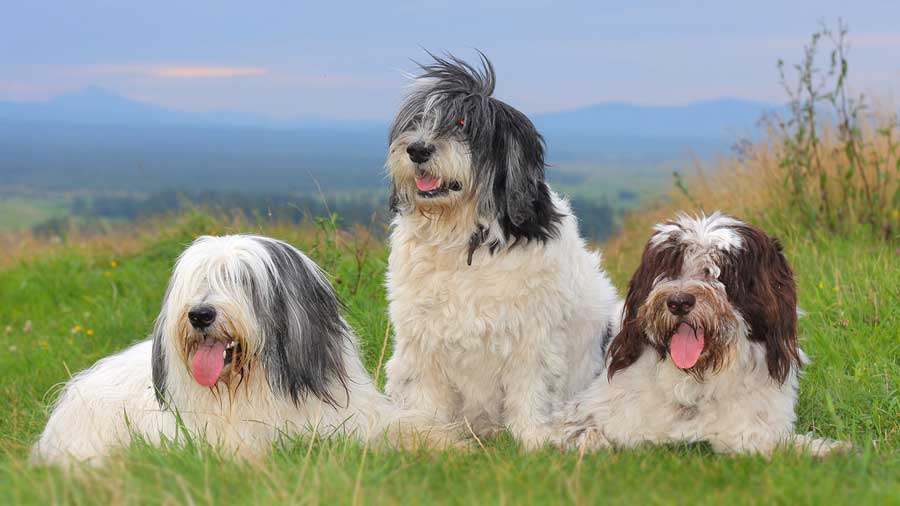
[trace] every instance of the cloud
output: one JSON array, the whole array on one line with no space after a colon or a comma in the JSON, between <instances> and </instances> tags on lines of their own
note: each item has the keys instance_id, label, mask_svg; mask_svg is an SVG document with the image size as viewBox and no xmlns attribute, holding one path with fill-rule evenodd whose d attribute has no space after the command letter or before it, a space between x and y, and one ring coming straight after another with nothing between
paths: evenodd
<instances>
[{"instance_id":1,"label":"cloud","mask_svg":"<svg viewBox=\"0 0 900 506\"><path fill-rule=\"evenodd\" d=\"M269 69L263 67L241 66L180 65L166 64L124 64L122 65L98 65L80 66L75 69L75 73L91 75L115 75L148 77L162 79L223 79L261 76L269 73Z\"/></svg>"},{"instance_id":2,"label":"cloud","mask_svg":"<svg viewBox=\"0 0 900 506\"><path fill-rule=\"evenodd\" d=\"M155 77L179 79L233 78L238 77L248 77L265 75L269 72L268 69L260 67L233 67L211 66L168 66L148 69L148 74Z\"/></svg>"},{"instance_id":3,"label":"cloud","mask_svg":"<svg viewBox=\"0 0 900 506\"><path fill-rule=\"evenodd\" d=\"M272 82L280 85L295 86L310 88L375 88L384 89L388 88L392 89L398 86L398 80L386 78L363 75L353 75L326 73L320 75L287 73L282 73L274 78Z\"/></svg>"}]
</instances>

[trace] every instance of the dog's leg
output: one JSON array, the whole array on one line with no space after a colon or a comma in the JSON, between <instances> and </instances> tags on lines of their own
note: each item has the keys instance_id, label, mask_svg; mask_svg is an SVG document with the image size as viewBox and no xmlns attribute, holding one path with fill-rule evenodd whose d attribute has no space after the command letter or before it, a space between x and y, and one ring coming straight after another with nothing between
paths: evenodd
<instances>
[{"instance_id":1,"label":"dog's leg","mask_svg":"<svg viewBox=\"0 0 900 506\"><path fill-rule=\"evenodd\" d=\"M794 449L798 451L803 452L815 457L822 457L834 453L847 453L853 450L854 446L850 442L834 440L826 438L817 438L811 434L794 434L787 440L787 444Z\"/></svg>"},{"instance_id":2,"label":"dog's leg","mask_svg":"<svg viewBox=\"0 0 900 506\"><path fill-rule=\"evenodd\" d=\"M771 433L763 434L758 433L737 435L730 437L716 437L709 440L715 452L727 454L760 454L766 456L770 456L779 448L789 451L794 451L807 454L814 457L822 457L834 453L845 453L854 449L851 443L823 438L816 438L811 435L794 434L784 438L780 438Z\"/></svg>"},{"instance_id":3,"label":"dog's leg","mask_svg":"<svg viewBox=\"0 0 900 506\"><path fill-rule=\"evenodd\" d=\"M552 416L561 403L560 399L563 379L561 374L554 375L545 362L547 356L536 350L532 350L528 353L515 357L515 361L503 377L505 418L507 427L526 450L534 450L551 441L554 434L552 423Z\"/></svg>"},{"instance_id":4,"label":"dog's leg","mask_svg":"<svg viewBox=\"0 0 900 506\"><path fill-rule=\"evenodd\" d=\"M436 422L443 423L458 421L454 419L461 401L460 394L452 386L437 366L425 357L416 356L405 348L399 346L394 355L386 364L386 393L404 407L428 413L433 416Z\"/></svg>"},{"instance_id":5,"label":"dog's leg","mask_svg":"<svg viewBox=\"0 0 900 506\"><path fill-rule=\"evenodd\" d=\"M717 417L714 423L706 427L706 433L700 436L710 442L716 452L729 454L748 453L770 455L780 449L809 453L814 456L823 456L833 451L845 451L853 447L849 443L815 438L811 435L795 434L795 390L788 385L777 390L756 389L734 398L716 407Z\"/></svg>"},{"instance_id":6,"label":"dog's leg","mask_svg":"<svg viewBox=\"0 0 900 506\"><path fill-rule=\"evenodd\" d=\"M614 414L624 414L627 410L626 406L636 406L638 393L634 391L623 391L610 385L604 376L593 382L587 389L570 401L557 417L556 424L558 428L555 443L563 450L575 450L579 452L590 452L618 445L632 446L631 441L626 437L622 437L622 421L616 418ZM630 429L639 434L639 428L626 418L625 424L631 425Z\"/></svg>"}]
</instances>

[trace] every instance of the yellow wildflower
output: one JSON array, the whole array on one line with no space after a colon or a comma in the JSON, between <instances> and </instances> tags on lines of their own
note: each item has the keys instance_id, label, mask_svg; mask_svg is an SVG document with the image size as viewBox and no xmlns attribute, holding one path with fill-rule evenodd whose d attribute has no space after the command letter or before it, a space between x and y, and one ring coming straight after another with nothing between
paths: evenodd
<instances>
[{"instance_id":1,"label":"yellow wildflower","mask_svg":"<svg viewBox=\"0 0 900 506\"><path fill-rule=\"evenodd\" d=\"M118 264L115 260L111 260L109 266L114 269L116 268Z\"/></svg>"},{"instance_id":2,"label":"yellow wildflower","mask_svg":"<svg viewBox=\"0 0 900 506\"><path fill-rule=\"evenodd\" d=\"M821 282L818 284L818 288L820 289L824 289L824 284L825 283Z\"/></svg>"},{"instance_id":3,"label":"yellow wildflower","mask_svg":"<svg viewBox=\"0 0 900 506\"><path fill-rule=\"evenodd\" d=\"M891 214L892 218L896 220L896 219L900 219L900 210L896 209L894 209Z\"/></svg>"},{"instance_id":4,"label":"yellow wildflower","mask_svg":"<svg viewBox=\"0 0 900 506\"><path fill-rule=\"evenodd\" d=\"M82 326L80 325L75 325L72 330L72 333L76 333L81 331L82 330Z\"/></svg>"},{"instance_id":5,"label":"yellow wildflower","mask_svg":"<svg viewBox=\"0 0 900 506\"><path fill-rule=\"evenodd\" d=\"M85 332L87 336L92 336L94 333L95 332L91 329L89 329Z\"/></svg>"}]
</instances>

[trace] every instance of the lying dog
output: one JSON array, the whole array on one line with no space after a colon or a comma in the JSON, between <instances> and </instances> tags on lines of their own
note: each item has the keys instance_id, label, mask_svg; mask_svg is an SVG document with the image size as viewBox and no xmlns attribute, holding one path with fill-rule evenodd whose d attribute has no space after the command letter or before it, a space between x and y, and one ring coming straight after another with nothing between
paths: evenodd
<instances>
[{"instance_id":1,"label":"lying dog","mask_svg":"<svg viewBox=\"0 0 900 506\"><path fill-rule=\"evenodd\" d=\"M234 236L198 238L178 259L151 338L103 360L70 380L56 403L46 427L32 451L32 461L39 463L83 461L98 463L111 452L127 445L137 436L157 445L164 439L179 441L186 432L241 457L266 452L280 436L309 435L343 435L373 442L386 435L391 443L419 437L410 428L428 429L431 417L399 409L379 392L361 362L353 333L341 315L341 304L318 267L301 252L285 243L260 236ZM426 436L429 441L450 441L452 434L437 428Z\"/></svg>"},{"instance_id":2,"label":"lying dog","mask_svg":"<svg viewBox=\"0 0 900 506\"><path fill-rule=\"evenodd\" d=\"M709 441L716 452L769 454L780 445L802 448L820 456L849 444L794 434L800 366L807 361L797 342L797 304L792 272L778 242L757 228L728 216L717 213L693 218L685 216L658 225L644 251L640 265L629 284L621 330L608 345L606 373L567 407L563 422L562 445L587 450L613 445L627 447L647 442L654 443Z\"/></svg>"}]
</instances>

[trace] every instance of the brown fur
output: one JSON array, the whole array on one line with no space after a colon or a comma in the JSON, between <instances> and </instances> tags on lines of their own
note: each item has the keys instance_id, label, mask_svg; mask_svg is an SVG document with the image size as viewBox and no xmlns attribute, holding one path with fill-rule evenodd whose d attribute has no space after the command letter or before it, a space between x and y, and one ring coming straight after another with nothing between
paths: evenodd
<instances>
[{"instance_id":1,"label":"brown fur","mask_svg":"<svg viewBox=\"0 0 900 506\"><path fill-rule=\"evenodd\" d=\"M640 356L649 343L639 319L639 310L649 295L655 281L660 275L672 278L676 277L681 273L683 256L682 248L673 240L654 247L649 241L643 253L641 262L637 270L630 280L625 302L622 329L612 341L609 348L610 362L607 377L612 378L615 373L633 364Z\"/></svg>"},{"instance_id":2,"label":"brown fur","mask_svg":"<svg viewBox=\"0 0 900 506\"><path fill-rule=\"evenodd\" d=\"M799 366L800 361L797 337L797 294L792 271L783 253L779 242L754 226L745 224L737 229L745 242L742 251L724 262L721 278L726 287L729 299L742 314L750 329L749 340L765 344L767 365L770 376L780 383L784 381L793 366Z\"/></svg>"}]
</instances>

